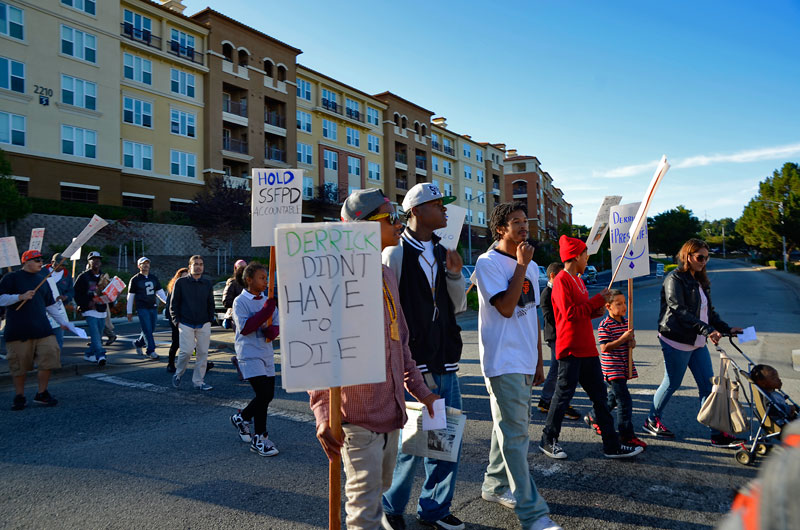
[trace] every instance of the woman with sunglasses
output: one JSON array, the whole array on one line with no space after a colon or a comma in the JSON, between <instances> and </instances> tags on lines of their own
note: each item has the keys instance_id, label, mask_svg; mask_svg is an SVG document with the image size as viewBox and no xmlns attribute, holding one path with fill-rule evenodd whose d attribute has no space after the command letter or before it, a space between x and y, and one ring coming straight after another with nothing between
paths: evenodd
<instances>
[{"instance_id":1,"label":"woman with sunglasses","mask_svg":"<svg viewBox=\"0 0 800 530\"><path fill-rule=\"evenodd\" d=\"M710 285L706 270L709 253L708 245L703 240L692 238L683 245L678 254L679 266L665 277L661 292L661 305L658 324L659 334L664 359L665 375L654 396L653 405L644 426L645 431L654 436L671 438L675 436L661 421L662 414L670 398L680 387L687 368L691 371L697 385L701 404L711 394L714 372L706 343L709 339L716 345L725 333L741 333L741 328L732 328L719 317L711 302ZM711 446L736 448L742 442L731 435L711 429Z\"/></svg>"}]
</instances>

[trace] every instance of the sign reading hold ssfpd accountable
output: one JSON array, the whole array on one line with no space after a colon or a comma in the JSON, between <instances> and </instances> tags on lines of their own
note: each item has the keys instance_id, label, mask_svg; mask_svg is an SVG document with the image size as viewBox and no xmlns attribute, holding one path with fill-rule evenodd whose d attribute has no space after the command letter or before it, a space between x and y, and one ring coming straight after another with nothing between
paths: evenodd
<instances>
[{"instance_id":1,"label":"sign reading hold ssfpd accountable","mask_svg":"<svg viewBox=\"0 0 800 530\"><path fill-rule=\"evenodd\" d=\"M466 215L468 209L452 204L446 205L447 211L447 224L445 228L435 230L435 232L441 239L440 243L446 248L450 250L456 250Z\"/></svg>"},{"instance_id":2,"label":"sign reading hold ssfpd accountable","mask_svg":"<svg viewBox=\"0 0 800 530\"><path fill-rule=\"evenodd\" d=\"M0 238L0 268L5 268L20 265L20 256L17 247L15 237L11 236Z\"/></svg>"},{"instance_id":3,"label":"sign reading hold ssfpd accountable","mask_svg":"<svg viewBox=\"0 0 800 530\"><path fill-rule=\"evenodd\" d=\"M251 202L251 247L275 246L274 229L279 224L301 223L302 214L302 194L303 170L295 169L261 169L253 168L252 173L251 187L252 191Z\"/></svg>"},{"instance_id":4,"label":"sign reading hold ssfpd accountable","mask_svg":"<svg viewBox=\"0 0 800 530\"><path fill-rule=\"evenodd\" d=\"M383 382L386 376L385 361L383 294L380 227L378 222L355 222L351 223L312 223L281 225L275 229L279 304L281 331L282 384L286 391L316 390L358 384Z\"/></svg>"},{"instance_id":5,"label":"sign reading hold ssfpd accountable","mask_svg":"<svg viewBox=\"0 0 800 530\"><path fill-rule=\"evenodd\" d=\"M632 278L649 275L650 271L649 256L649 243L645 224L636 235L624 256L622 255L628 242L630 226L633 222L641 203L637 202L623 205L611 206L609 216L609 231L612 259L612 269L616 268L620 260L624 261L619 269L615 281L626 280Z\"/></svg>"}]
</instances>

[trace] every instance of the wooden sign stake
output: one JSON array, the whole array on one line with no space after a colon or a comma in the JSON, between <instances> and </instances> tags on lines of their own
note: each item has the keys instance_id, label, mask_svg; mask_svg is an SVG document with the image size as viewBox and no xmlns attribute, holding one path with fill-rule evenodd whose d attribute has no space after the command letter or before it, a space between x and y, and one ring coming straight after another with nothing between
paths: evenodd
<instances>
[{"instance_id":1,"label":"wooden sign stake","mask_svg":"<svg viewBox=\"0 0 800 530\"><path fill-rule=\"evenodd\" d=\"M633 308L634 304L633 295L633 279L629 277L628 282L628 330L634 330ZM633 361L632 357L633 353L633 348L629 342L628 349L628 379L632 378L633 374Z\"/></svg>"},{"instance_id":2,"label":"wooden sign stake","mask_svg":"<svg viewBox=\"0 0 800 530\"><path fill-rule=\"evenodd\" d=\"M330 460L329 465L329 530L341 530L341 456L339 455ZM343 440L341 425L341 387L331 387L329 390L329 423L333 434L339 442Z\"/></svg>"}]
</instances>

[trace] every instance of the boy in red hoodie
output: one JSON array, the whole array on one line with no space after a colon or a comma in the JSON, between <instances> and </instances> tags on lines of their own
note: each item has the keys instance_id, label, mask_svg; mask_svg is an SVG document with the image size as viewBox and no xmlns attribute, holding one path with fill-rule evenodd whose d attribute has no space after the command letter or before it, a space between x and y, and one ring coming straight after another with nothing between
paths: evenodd
<instances>
[{"instance_id":1,"label":"boy in red hoodie","mask_svg":"<svg viewBox=\"0 0 800 530\"><path fill-rule=\"evenodd\" d=\"M604 455L609 458L628 458L640 453L643 448L621 445L614 427L614 422L606 404L607 395L591 321L593 317L602 316L608 293L607 288L590 299L585 284L578 276L584 272L588 261L588 255L585 243L579 239L562 235L559 241L560 255L565 267L554 279L551 296L556 325L556 357L559 362L558 380L539 447L542 452L551 458L562 459L568 457L558 443L558 439L564 415L579 382L593 403L596 420L602 432Z\"/></svg>"}]
</instances>

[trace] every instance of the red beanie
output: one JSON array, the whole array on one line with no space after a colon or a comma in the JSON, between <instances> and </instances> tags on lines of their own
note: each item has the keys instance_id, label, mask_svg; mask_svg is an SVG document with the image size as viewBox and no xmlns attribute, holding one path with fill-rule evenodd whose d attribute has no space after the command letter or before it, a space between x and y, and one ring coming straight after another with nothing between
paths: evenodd
<instances>
[{"instance_id":1,"label":"red beanie","mask_svg":"<svg viewBox=\"0 0 800 530\"><path fill-rule=\"evenodd\" d=\"M559 249L560 257L563 262L573 259L580 255L587 247L585 243L582 240L562 235L559 240Z\"/></svg>"}]
</instances>

